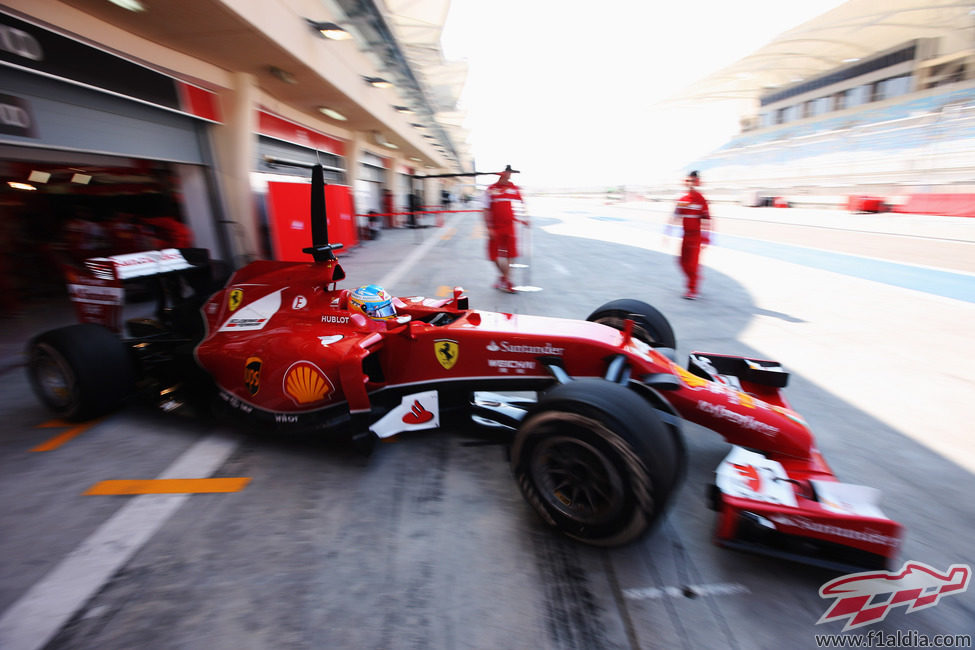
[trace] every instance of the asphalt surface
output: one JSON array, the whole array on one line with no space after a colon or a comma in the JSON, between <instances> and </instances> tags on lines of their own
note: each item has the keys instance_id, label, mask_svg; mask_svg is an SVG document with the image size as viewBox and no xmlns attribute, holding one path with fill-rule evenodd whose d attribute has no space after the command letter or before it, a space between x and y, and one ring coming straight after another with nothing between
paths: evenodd
<instances>
[{"instance_id":1,"label":"asphalt surface","mask_svg":"<svg viewBox=\"0 0 975 650\"><path fill-rule=\"evenodd\" d=\"M507 464L505 449L464 430L399 436L368 457L309 438L281 439L133 407L78 429L52 420L29 391L20 351L31 333L73 321L69 305L56 300L26 305L23 313L0 323L0 649L146 648L815 648L818 634L839 634L842 623L816 623L832 602L819 597L819 587L837 573L718 548L711 542L715 516L706 506L705 487L730 446L714 433L688 423L684 430L690 457L686 480L668 517L652 535L628 547L606 550L582 546L546 528L522 499ZM820 450L841 480L881 488L884 511L908 530L901 557L944 571L952 564L973 565L975 458L970 415L975 394L975 295L975 220L715 206L717 243L705 251L701 300L683 301L674 243L660 234L669 206L531 199L532 245L517 283L541 290L510 295L497 292L478 216L450 215L442 227L389 231L342 256L347 288L378 281L395 295L442 295L463 285L474 309L583 318L610 298L633 297L653 304L666 313L678 335L678 359L695 349L778 359L792 374L786 396L816 432ZM974 588L916 612L893 606L885 620L848 634L975 635ZM83 494L102 480L158 478L247 478L242 488L225 493L112 496Z\"/></svg>"}]
</instances>

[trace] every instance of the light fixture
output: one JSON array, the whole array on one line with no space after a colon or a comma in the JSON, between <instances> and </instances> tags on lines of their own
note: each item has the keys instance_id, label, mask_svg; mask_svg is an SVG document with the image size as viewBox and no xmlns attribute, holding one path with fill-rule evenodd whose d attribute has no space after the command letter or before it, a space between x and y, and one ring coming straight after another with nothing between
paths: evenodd
<instances>
[{"instance_id":1,"label":"light fixture","mask_svg":"<svg viewBox=\"0 0 975 650\"><path fill-rule=\"evenodd\" d=\"M297 81L293 74L273 65L268 67L270 74L285 83L293 85L297 83Z\"/></svg>"},{"instance_id":2,"label":"light fixture","mask_svg":"<svg viewBox=\"0 0 975 650\"><path fill-rule=\"evenodd\" d=\"M51 177L51 173L37 170L33 170L30 174L28 180L34 183L47 183Z\"/></svg>"},{"instance_id":3,"label":"light fixture","mask_svg":"<svg viewBox=\"0 0 975 650\"><path fill-rule=\"evenodd\" d=\"M398 149L399 147L393 143L389 142L382 133L378 132L374 132L374 138L377 143L385 147L392 149Z\"/></svg>"},{"instance_id":4,"label":"light fixture","mask_svg":"<svg viewBox=\"0 0 975 650\"><path fill-rule=\"evenodd\" d=\"M78 184L87 185L91 180L93 176L81 173L74 173L71 178L71 182Z\"/></svg>"},{"instance_id":5,"label":"light fixture","mask_svg":"<svg viewBox=\"0 0 975 650\"><path fill-rule=\"evenodd\" d=\"M110 3L130 11L137 12L145 11L145 5L139 0L109 0Z\"/></svg>"},{"instance_id":6,"label":"light fixture","mask_svg":"<svg viewBox=\"0 0 975 650\"><path fill-rule=\"evenodd\" d=\"M28 183L13 181L8 181L8 185L13 189L32 191L36 190L36 187Z\"/></svg>"},{"instance_id":7,"label":"light fixture","mask_svg":"<svg viewBox=\"0 0 975 650\"><path fill-rule=\"evenodd\" d=\"M347 121L348 118L346 116L334 109L326 106L318 107L319 112L332 119L339 121Z\"/></svg>"},{"instance_id":8,"label":"light fixture","mask_svg":"<svg viewBox=\"0 0 975 650\"><path fill-rule=\"evenodd\" d=\"M397 105L392 107L398 112L405 114L413 114L414 112L412 109L406 106Z\"/></svg>"},{"instance_id":9,"label":"light fixture","mask_svg":"<svg viewBox=\"0 0 975 650\"><path fill-rule=\"evenodd\" d=\"M347 40L352 38L351 34L343 28L337 24L332 22L319 22L306 19L308 23L324 37L333 40Z\"/></svg>"},{"instance_id":10,"label":"light fixture","mask_svg":"<svg viewBox=\"0 0 975 650\"><path fill-rule=\"evenodd\" d=\"M393 86L393 83L381 77L376 77L364 76L363 78L366 82L374 87L381 88L389 88Z\"/></svg>"}]
</instances>

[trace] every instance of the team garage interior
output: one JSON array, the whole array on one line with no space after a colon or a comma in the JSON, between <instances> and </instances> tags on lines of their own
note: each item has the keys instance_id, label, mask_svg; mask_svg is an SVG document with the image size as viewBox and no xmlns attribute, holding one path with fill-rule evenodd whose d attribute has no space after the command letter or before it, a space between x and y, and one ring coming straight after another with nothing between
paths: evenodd
<instances>
[{"instance_id":1,"label":"team garage interior","mask_svg":"<svg viewBox=\"0 0 975 650\"><path fill-rule=\"evenodd\" d=\"M169 247L182 247L195 245L193 230L187 225L183 207L183 192L178 165L157 161L45 151L20 152L8 147L0 147L0 193L3 217L0 221L0 260L6 300L11 305L65 295L64 266L77 263L87 258Z\"/></svg>"}]
</instances>

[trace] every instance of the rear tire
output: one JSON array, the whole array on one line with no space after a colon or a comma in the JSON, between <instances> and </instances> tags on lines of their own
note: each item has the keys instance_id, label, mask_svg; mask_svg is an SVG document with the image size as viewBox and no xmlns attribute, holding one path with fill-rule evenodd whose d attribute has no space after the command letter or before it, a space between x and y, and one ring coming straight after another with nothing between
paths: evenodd
<instances>
[{"instance_id":1,"label":"rear tire","mask_svg":"<svg viewBox=\"0 0 975 650\"><path fill-rule=\"evenodd\" d=\"M544 395L525 417L515 436L511 453L512 468L524 497L545 521L573 539L595 546L615 546L629 543L646 534L666 511L681 475L681 450L654 409L639 396L623 386L599 379L586 378L559 385Z\"/></svg>"},{"instance_id":2,"label":"rear tire","mask_svg":"<svg viewBox=\"0 0 975 650\"><path fill-rule=\"evenodd\" d=\"M641 301L630 299L619 299L604 304L587 317L588 321L600 323L623 331L625 319L632 319L634 323L633 336L654 348L665 348L676 349L676 338L673 329L667 319L660 311L648 304Z\"/></svg>"},{"instance_id":3,"label":"rear tire","mask_svg":"<svg viewBox=\"0 0 975 650\"><path fill-rule=\"evenodd\" d=\"M136 376L135 364L125 344L110 330L96 324L80 324L52 330L37 336L30 343L28 349L28 374L34 392L45 405L61 418L75 421L86 420L115 410L133 393Z\"/></svg>"}]
</instances>

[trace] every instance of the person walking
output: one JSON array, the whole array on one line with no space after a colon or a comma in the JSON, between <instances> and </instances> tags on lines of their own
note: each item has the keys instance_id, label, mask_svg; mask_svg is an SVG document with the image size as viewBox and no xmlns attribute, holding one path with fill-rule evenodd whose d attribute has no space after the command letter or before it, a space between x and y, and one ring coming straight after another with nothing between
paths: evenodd
<instances>
[{"instance_id":1,"label":"person walking","mask_svg":"<svg viewBox=\"0 0 975 650\"><path fill-rule=\"evenodd\" d=\"M710 244L710 215L707 201L698 189L701 183L698 171L691 171L683 181L688 190L678 201L670 224L683 226L683 235L679 260L679 264L686 277L686 290L682 297L689 300L698 299L699 273L699 262L701 247Z\"/></svg>"},{"instance_id":2,"label":"person walking","mask_svg":"<svg viewBox=\"0 0 975 650\"><path fill-rule=\"evenodd\" d=\"M509 164L500 175L498 181L488 187L485 193L484 218L488 234L488 257L498 268L500 276L494 287L508 293L516 293L510 278L511 260L518 256L516 231L516 223L528 224L527 220L515 216L515 201L524 211L524 203L519 189L510 179L512 170Z\"/></svg>"}]
</instances>

